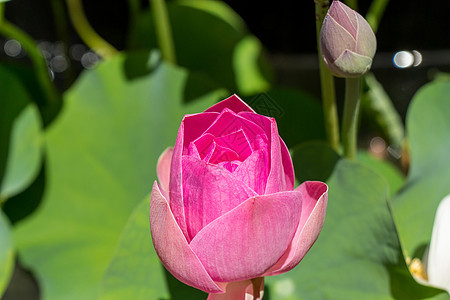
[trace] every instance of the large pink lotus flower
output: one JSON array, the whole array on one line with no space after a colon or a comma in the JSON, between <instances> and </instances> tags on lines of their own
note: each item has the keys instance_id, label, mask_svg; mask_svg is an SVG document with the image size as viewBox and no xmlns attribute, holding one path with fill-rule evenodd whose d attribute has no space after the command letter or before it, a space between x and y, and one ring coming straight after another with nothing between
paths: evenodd
<instances>
[{"instance_id":1,"label":"large pink lotus flower","mask_svg":"<svg viewBox=\"0 0 450 300\"><path fill-rule=\"evenodd\" d=\"M182 282L209 293L209 300L261 299L264 286L263 276L275 275L288 271L297 265L316 240L324 222L327 203L327 185L321 182L305 182L294 190L294 172L291 158L287 148L278 134L277 125L274 119L256 113L240 99L235 94L201 113L185 116L179 129L175 147L167 149L160 157L157 167L159 184L155 181L152 191L150 209L150 223L153 243L158 255L166 269Z\"/></svg>"}]
</instances>

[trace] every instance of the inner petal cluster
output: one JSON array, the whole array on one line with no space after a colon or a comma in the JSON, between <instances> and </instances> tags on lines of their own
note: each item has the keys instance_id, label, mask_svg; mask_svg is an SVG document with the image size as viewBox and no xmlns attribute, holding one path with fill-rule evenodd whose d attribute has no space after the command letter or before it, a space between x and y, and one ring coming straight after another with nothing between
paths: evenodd
<instances>
[{"instance_id":1,"label":"inner petal cluster","mask_svg":"<svg viewBox=\"0 0 450 300\"><path fill-rule=\"evenodd\" d=\"M196 137L185 135L182 159L182 182L183 212L186 225L186 236L188 240L193 239L202 228L233 209L249 198L264 194L270 169L270 125L264 123L270 123L269 119L260 120L256 117L252 118L253 112L243 116L225 107L220 113L208 113L204 116L196 115L185 123L185 131L202 128ZM190 122L195 119L200 122ZM214 114L216 118L209 118Z\"/></svg>"},{"instance_id":2,"label":"inner petal cluster","mask_svg":"<svg viewBox=\"0 0 450 300\"><path fill-rule=\"evenodd\" d=\"M242 117L230 110L224 109L206 130L197 138L190 142L188 149L188 155L196 157L209 164L218 165L233 173L252 153L261 149L267 148L268 144L268 140L263 130L256 124Z\"/></svg>"},{"instance_id":3,"label":"inner petal cluster","mask_svg":"<svg viewBox=\"0 0 450 300\"><path fill-rule=\"evenodd\" d=\"M189 155L193 155L210 164L220 165L229 171L232 172L247 158L252 154L253 150L246 135L245 134L243 128L236 131L222 136L217 137L209 133L204 134L191 143L189 147Z\"/></svg>"}]
</instances>

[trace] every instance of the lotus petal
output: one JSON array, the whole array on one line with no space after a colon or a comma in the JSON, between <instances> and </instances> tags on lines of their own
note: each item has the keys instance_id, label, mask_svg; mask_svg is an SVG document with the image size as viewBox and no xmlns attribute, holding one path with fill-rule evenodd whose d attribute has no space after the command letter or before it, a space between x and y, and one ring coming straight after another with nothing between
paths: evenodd
<instances>
[{"instance_id":1,"label":"lotus petal","mask_svg":"<svg viewBox=\"0 0 450 300\"><path fill-rule=\"evenodd\" d=\"M187 242L172 213L167 201L161 192L156 180L152 190L150 206L150 226L153 243L157 254L165 267L171 273L179 280L184 283L209 293L224 293L224 285L215 283L211 278L200 261Z\"/></svg>"},{"instance_id":2,"label":"lotus petal","mask_svg":"<svg viewBox=\"0 0 450 300\"><path fill-rule=\"evenodd\" d=\"M302 193L302 208L300 221L291 244L279 261L264 275L266 276L277 275L288 271L295 267L301 260L309 250L316 240L322 228L324 221L326 212L328 193L326 184L319 182L303 182L295 191Z\"/></svg>"},{"instance_id":3,"label":"lotus petal","mask_svg":"<svg viewBox=\"0 0 450 300\"><path fill-rule=\"evenodd\" d=\"M302 193L297 191L291 191L265 195L260 195L249 198L236 208L207 225L195 236L190 245L208 272L215 281L224 282L236 281L259 277L278 261L290 244L300 221L302 202Z\"/></svg>"}]
</instances>

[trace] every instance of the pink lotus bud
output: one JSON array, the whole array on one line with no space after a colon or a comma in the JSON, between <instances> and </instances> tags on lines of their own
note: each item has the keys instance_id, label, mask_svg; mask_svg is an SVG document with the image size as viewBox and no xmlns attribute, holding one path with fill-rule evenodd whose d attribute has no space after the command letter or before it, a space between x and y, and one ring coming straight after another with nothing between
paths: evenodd
<instances>
[{"instance_id":1,"label":"pink lotus bud","mask_svg":"<svg viewBox=\"0 0 450 300\"><path fill-rule=\"evenodd\" d=\"M294 171L289 151L279 136L275 119L258 114L237 97L233 95L201 113L185 116L179 129L175 147L167 149L160 157L157 167L159 182L153 185L150 208L150 225L154 247L164 266L180 281L211 294L208 299L245 299L246 295L252 295L252 299L262 299L263 277L283 273L295 267L314 243L323 225L327 203L327 185L321 182L306 182L294 189Z\"/></svg>"},{"instance_id":2,"label":"pink lotus bud","mask_svg":"<svg viewBox=\"0 0 450 300\"><path fill-rule=\"evenodd\" d=\"M362 16L344 4L338 1L333 1L325 17L320 34L320 46L323 58L326 65L335 76L342 77L358 77L364 74L370 69L376 50L376 38L370 26Z\"/></svg>"}]
</instances>

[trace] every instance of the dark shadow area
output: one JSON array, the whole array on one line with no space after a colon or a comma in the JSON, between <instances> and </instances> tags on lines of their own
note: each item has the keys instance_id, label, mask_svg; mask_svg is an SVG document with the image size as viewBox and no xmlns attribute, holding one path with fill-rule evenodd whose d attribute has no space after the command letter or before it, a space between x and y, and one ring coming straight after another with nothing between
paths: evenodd
<instances>
[{"instance_id":1,"label":"dark shadow area","mask_svg":"<svg viewBox=\"0 0 450 300\"><path fill-rule=\"evenodd\" d=\"M305 181L321 181L326 182L331 175L337 162L339 161L340 157L326 142L318 141L310 142L299 145L293 148L293 162L296 178L301 183Z\"/></svg>"},{"instance_id":2,"label":"dark shadow area","mask_svg":"<svg viewBox=\"0 0 450 300\"><path fill-rule=\"evenodd\" d=\"M323 112L319 100L308 93L292 88L273 88L265 93L255 95L244 99L257 113L276 118L279 133L288 147L293 147L308 140L325 140L325 132L323 118Z\"/></svg>"},{"instance_id":3,"label":"dark shadow area","mask_svg":"<svg viewBox=\"0 0 450 300\"><path fill-rule=\"evenodd\" d=\"M222 87L219 84L205 74L200 72L189 72L187 78L185 82L184 91L184 101L187 103L191 102L216 90Z\"/></svg>"},{"instance_id":4,"label":"dark shadow area","mask_svg":"<svg viewBox=\"0 0 450 300\"><path fill-rule=\"evenodd\" d=\"M61 110L63 105L63 101L60 94L57 94L58 99L58 103L48 103L48 102L39 82L37 81L36 74L31 65L19 59L11 60L2 60L0 55L0 63L2 67L15 75L19 79L26 91L30 101L36 104L40 112L44 128L51 124L56 118ZM17 98L15 105L19 105L21 100ZM4 119L0 114L0 119L3 127ZM12 113L9 117L13 116ZM4 111L8 113L8 110Z\"/></svg>"},{"instance_id":5,"label":"dark shadow area","mask_svg":"<svg viewBox=\"0 0 450 300\"><path fill-rule=\"evenodd\" d=\"M15 267L10 283L3 296L1 300L16 300L20 299L27 300L40 300L40 293L38 284L32 273L22 267L17 260Z\"/></svg>"},{"instance_id":6,"label":"dark shadow area","mask_svg":"<svg viewBox=\"0 0 450 300\"><path fill-rule=\"evenodd\" d=\"M428 244L423 244L416 248L416 249L413 254L412 258L418 258L422 260L423 260L424 255L427 250L428 246Z\"/></svg>"},{"instance_id":7,"label":"dark shadow area","mask_svg":"<svg viewBox=\"0 0 450 300\"><path fill-rule=\"evenodd\" d=\"M38 207L42 200L45 188L46 182L45 161L42 162L42 167L37 177L33 183L25 190L19 194L9 199L4 205L2 209L8 217L11 223L14 224L30 215L34 210Z\"/></svg>"},{"instance_id":8,"label":"dark shadow area","mask_svg":"<svg viewBox=\"0 0 450 300\"><path fill-rule=\"evenodd\" d=\"M262 299L266 300L270 300L271 299L270 294L270 286L266 285L265 285L264 289L264 293L263 297L265 297Z\"/></svg>"},{"instance_id":9,"label":"dark shadow area","mask_svg":"<svg viewBox=\"0 0 450 300\"><path fill-rule=\"evenodd\" d=\"M149 74L159 66L161 62L161 57L159 51L153 51L143 50L141 51L134 51L130 53L125 58L123 65L124 72L127 79L131 80L143 77Z\"/></svg>"},{"instance_id":10,"label":"dark shadow area","mask_svg":"<svg viewBox=\"0 0 450 300\"><path fill-rule=\"evenodd\" d=\"M28 103L24 101L20 101L24 99L19 97L16 101L7 101L14 96L9 94L8 97L1 97L0 102L0 142L1 140L0 149L0 185L1 185L7 164L7 160L10 146L12 128L16 119L27 105ZM1 86L4 84L0 81L0 90L9 90Z\"/></svg>"},{"instance_id":11,"label":"dark shadow area","mask_svg":"<svg viewBox=\"0 0 450 300\"><path fill-rule=\"evenodd\" d=\"M171 296L171 300L194 300L205 299L207 298L207 294L199 290L184 284L178 280L164 268L164 271L166 279Z\"/></svg>"}]
</instances>

